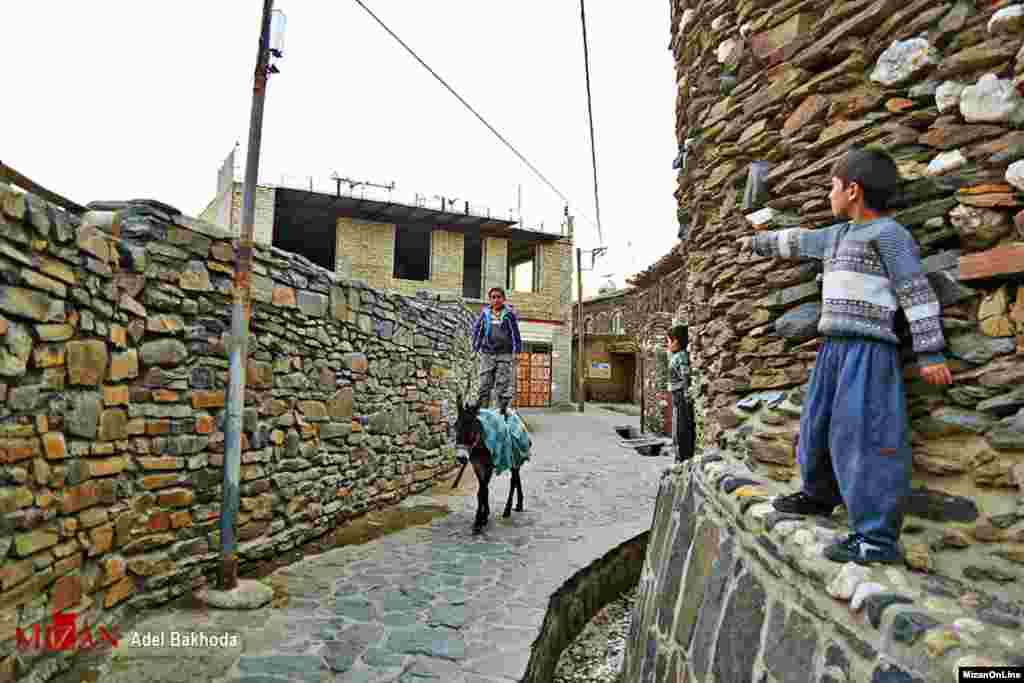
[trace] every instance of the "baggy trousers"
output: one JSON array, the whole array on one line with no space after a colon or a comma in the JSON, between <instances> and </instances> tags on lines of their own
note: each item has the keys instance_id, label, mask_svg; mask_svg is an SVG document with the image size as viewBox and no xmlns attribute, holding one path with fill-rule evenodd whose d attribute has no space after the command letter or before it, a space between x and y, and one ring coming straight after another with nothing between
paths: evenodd
<instances>
[{"instance_id":1,"label":"baggy trousers","mask_svg":"<svg viewBox=\"0 0 1024 683\"><path fill-rule=\"evenodd\" d=\"M482 353L480 361L479 387L480 385L479 401L480 407L485 408L490 406L492 390L497 393L499 407L507 407L515 395L515 379L513 371L514 354L498 354Z\"/></svg>"},{"instance_id":2,"label":"baggy trousers","mask_svg":"<svg viewBox=\"0 0 1024 683\"><path fill-rule=\"evenodd\" d=\"M692 405L684 390L672 391L673 419L672 431L673 435L673 444L676 462L683 462L693 457L695 449L695 419Z\"/></svg>"},{"instance_id":3,"label":"baggy trousers","mask_svg":"<svg viewBox=\"0 0 1024 683\"><path fill-rule=\"evenodd\" d=\"M801 416L798 458L805 494L819 501L836 505L845 502L851 528L872 543L885 548L895 548L902 526L904 501L910 490L912 459L904 385L898 347L884 342L858 338L827 338L819 351Z\"/></svg>"}]
</instances>

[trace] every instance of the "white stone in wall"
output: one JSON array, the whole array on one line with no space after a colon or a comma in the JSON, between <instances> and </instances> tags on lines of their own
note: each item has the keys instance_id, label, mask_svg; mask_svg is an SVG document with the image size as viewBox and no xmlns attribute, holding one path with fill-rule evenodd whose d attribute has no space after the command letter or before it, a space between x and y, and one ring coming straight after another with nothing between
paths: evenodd
<instances>
[{"instance_id":1,"label":"white stone in wall","mask_svg":"<svg viewBox=\"0 0 1024 683\"><path fill-rule=\"evenodd\" d=\"M695 10L691 8L684 11L679 24L679 32L681 33L692 19L695 13Z\"/></svg>"},{"instance_id":2,"label":"white stone in wall","mask_svg":"<svg viewBox=\"0 0 1024 683\"><path fill-rule=\"evenodd\" d=\"M1012 33L1019 32L1024 26L1024 5L1018 4L1014 4L1003 8L997 11L990 19L988 25L988 31L993 34L1008 33Z\"/></svg>"},{"instance_id":3,"label":"white stone in wall","mask_svg":"<svg viewBox=\"0 0 1024 683\"><path fill-rule=\"evenodd\" d=\"M846 601L852 597L858 585L870 578L871 570L867 567L861 566L851 562L844 564L825 589L831 597Z\"/></svg>"},{"instance_id":4,"label":"white stone in wall","mask_svg":"<svg viewBox=\"0 0 1024 683\"><path fill-rule=\"evenodd\" d=\"M946 152L941 153L934 158L928 165L926 174L932 177L939 176L967 165L967 160L959 149Z\"/></svg>"},{"instance_id":5,"label":"white stone in wall","mask_svg":"<svg viewBox=\"0 0 1024 683\"><path fill-rule=\"evenodd\" d=\"M1024 119L1024 100L1017 91L1011 80L998 78L995 74L985 74L975 85L967 86L961 94L960 107L961 114L969 122L996 123L1017 122Z\"/></svg>"},{"instance_id":6,"label":"white stone in wall","mask_svg":"<svg viewBox=\"0 0 1024 683\"><path fill-rule=\"evenodd\" d=\"M1005 174L1005 178L1007 182L1018 189L1024 191L1024 160L1020 160L1012 163L1007 169Z\"/></svg>"},{"instance_id":7,"label":"white stone in wall","mask_svg":"<svg viewBox=\"0 0 1024 683\"><path fill-rule=\"evenodd\" d=\"M965 632L976 635L981 635L985 630L985 626L981 621L965 617L957 619L953 622L953 625L958 631Z\"/></svg>"},{"instance_id":8,"label":"white stone in wall","mask_svg":"<svg viewBox=\"0 0 1024 683\"><path fill-rule=\"evenodd\" d=\"M944 113L958 109L962 92L967 85L956 81L945 81L936 88L935 95L936 104L940 113Z\"/></svg>"},{"instance_id":9,"label":"white stone in wall","mask_svg":"<svg viewBox=\"0 0 1024 683\"><path fill-rule=\"evenodd\" d=\"M870 76L871 81L886 86L892 86L901 84L913 79L927 69L939 63L941 58L937 50L924 38L913 38L905 41L894 41L891 46L883 52Z\"/></svg>"},{"instance_id":10,"label":"white stone in wall","mask_svg":"<svg viewBox=\"0 0 1024 683\"><path fill-rule=\"evenodd\" d=\"M713 20L711 26L712 30L716 31L721 29L726 26L729 21L729 15L720 15Z\"/></svg>"},{"instance_id":11,"label":"white stone in wall","mask_svg":"<svg viewBox=\"0 0 1024 683\"><path fill-rule=\"evenodd\" d=\"M741 25L739 30L741 35L745 40L749 36L752 30L752 26L751 22L747 22Z\"/></svg>"},{"instance_id":12,"label":"white stone in wall","mask_svg":"<svg viewBox=\"0 0 1024 683\"><path fill-rule=\"evenodd\" d=\"M866 599L872 595L881 593L887 590L885 586L876 582L863 582L857 586L853 594L850 604L851 609L856 612L862 608Z\"/></svg>"},{"instance_id":13,"label":"white stone in wall","mask_svg":"<svg viewBox=\"0 0 1024 683\"><path fill-rule=\"evenodd\" d=\"M755 226L768 225L772 223L779 213L777 210L770 207L766 207L745 216L746 219L750 224Z\"/></svg>"},{"instance_id":14,"label":"white stone in wall","mask_svg":"<svg viewBox=\"0 0 1024 683\"><path fill-rule=\"evenodd\" d=\"M734 39L728 39L719 45L716 52L718 63L722 64L736 61L741 47L741 43Z\"/></svg>"}]
</instances>

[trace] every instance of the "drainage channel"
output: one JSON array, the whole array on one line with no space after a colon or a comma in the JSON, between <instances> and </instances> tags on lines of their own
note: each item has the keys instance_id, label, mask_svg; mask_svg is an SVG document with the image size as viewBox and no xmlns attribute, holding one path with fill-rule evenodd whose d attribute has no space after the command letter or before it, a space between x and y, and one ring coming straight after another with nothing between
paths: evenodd
<instances>
[{"instance_id":1,"label":"drainage channel","mask_svg":"<svg viewBox=\"0 0 1024 683\"><path fill-rule=\"evenodd\" d=\"M566 666L559 667L562 656L602 609L632 592L638 586L649 538L649 530L620 544L592 563L577 572L551 596L540 634L534 643L527 671L520 683L550 683L556 680L556 671ZM595 679L563 678L566 681Z\"/></svg>"}]
</instances>

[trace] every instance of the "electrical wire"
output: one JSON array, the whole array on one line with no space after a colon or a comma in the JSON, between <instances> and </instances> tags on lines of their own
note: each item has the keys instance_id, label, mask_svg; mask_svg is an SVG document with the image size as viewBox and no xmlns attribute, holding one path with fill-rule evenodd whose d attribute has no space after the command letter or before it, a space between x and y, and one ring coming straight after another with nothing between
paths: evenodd
<instances>
[{"instance_id":1,"label":"electrical wire","mask_svg":"<svg viewBox=\"0 0 1024 683\"><path fill-rule=\"evenodd\" d=\"M567 204L572 204L567 197L554 186L539 170L487 121L439 75L410 47L375 14L366 5L362 0L355 0L376 22L400 44L455 97L472 113L525 164L561 199ZM600 227L598 223L599 236L600 234Z\"/></svg>"},{"instance_id":2,"label":"electrical wire","mask_svg":"<svg viewBox=\"0 0 1024 683\"><path fill-rule=\"evenodd\" d=\"M583 38L588 117L590 134L592 163L594 180L594 196L599 244L603 246L604 242L602 233L598 189L598 175L597 170L595 136L593 120L589 62L589 53L586 26L586 17L584 0L580 0L582 32Z\"/></svg>"}]
</instances>

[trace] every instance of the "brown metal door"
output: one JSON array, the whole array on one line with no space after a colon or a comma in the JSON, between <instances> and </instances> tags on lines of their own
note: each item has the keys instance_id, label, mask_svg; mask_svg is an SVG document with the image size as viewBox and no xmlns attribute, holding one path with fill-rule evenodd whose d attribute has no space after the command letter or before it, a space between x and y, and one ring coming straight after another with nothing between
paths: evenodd
<instances>
[{"instance_id":1,"label":"brown metal door","mask_svg":"<svg viewBox=\"0 0 1024 683\"><path fill-rule=\"evenodd\" d=\"M518 357L516 394L515 407L549 407L551 399L551 355L546 353L521 353Z\"/></svg>"}]
</instances>

